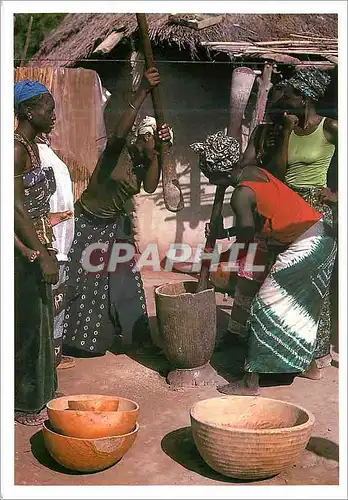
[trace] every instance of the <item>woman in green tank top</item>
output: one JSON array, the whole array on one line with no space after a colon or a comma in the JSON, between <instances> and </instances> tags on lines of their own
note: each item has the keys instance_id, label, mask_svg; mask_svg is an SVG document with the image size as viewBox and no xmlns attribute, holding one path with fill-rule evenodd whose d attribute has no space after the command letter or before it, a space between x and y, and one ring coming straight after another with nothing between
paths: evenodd
<instances>
[{"instance_id":1,"label":"woman in green tank top","mask_svg":"<svg viewBox=\"0 0 348 500\"><path fill-rule=\"evenodd\" d=\"M327 174L335 152L337 152L338 124L337 120L320 116L316 110L316 103L323 97L331 78L322 71L312 68L297 71L294 76L283 83L284 93L280 103L284 113L283 139L279 149L279 155L277 163L277 177L299 194L312 206L321 213L327 222L333 225L333 216L332 209L327 203L323 203L323 190L327 191ZM317 349L316 351L317 367L321 368L328 365L331 361L330 350L331 316L330 295L325 300L319 324ZM313 373L314 378L319 377L319 373Z\"/></svg>"}]
</instances>

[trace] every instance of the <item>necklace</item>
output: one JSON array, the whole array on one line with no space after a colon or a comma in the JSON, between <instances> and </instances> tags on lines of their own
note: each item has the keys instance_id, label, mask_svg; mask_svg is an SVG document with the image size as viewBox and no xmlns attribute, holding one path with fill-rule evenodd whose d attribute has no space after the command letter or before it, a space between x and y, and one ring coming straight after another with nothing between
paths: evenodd
<instances>
[{"instance_id":1,"label":"necklace","mask_svg":"<svg viewBox=\"0 0 348 500\"><path fill-rule=\"evenodd\" d=\"M23 132L17 132L24 140L30 147L31 150L33 154L38 165L41 165L41 162L38 149L36 145L36 144L29 140Z\"/></svg>"}]
</instances>

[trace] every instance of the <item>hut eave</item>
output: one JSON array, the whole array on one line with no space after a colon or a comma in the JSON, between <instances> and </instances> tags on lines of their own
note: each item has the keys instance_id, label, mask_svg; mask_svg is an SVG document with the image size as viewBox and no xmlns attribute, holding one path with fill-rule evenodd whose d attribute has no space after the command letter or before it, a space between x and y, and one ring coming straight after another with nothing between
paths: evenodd
<instances>
[{"instance_id":1,"label":"hut eave","mask_svg":"<svg viewBox=\"0 0 348 500\"><path fill-rule=\"evenodd\" d=\"M310 36L325 37L338 37L338 15L332 14L223 14L223 21L201 29L197 29L170 22L169 14L147 14L150 38L157 44L176 44L182 49L188 48L192 56L207 42L220 43L227 40L235 42L243 41L250 43L287 39L291 33L305 33ZM54 32L44 40L40 48L31 61L29 65L38 66L45 66L49 63L58 66L71 66L82 59L88 58L96 46L97 40L103 41L114 31L124 27L124 38L137 36L137 22L135 13L117 14L68 14Z\"/></svg>"}]
</instances>

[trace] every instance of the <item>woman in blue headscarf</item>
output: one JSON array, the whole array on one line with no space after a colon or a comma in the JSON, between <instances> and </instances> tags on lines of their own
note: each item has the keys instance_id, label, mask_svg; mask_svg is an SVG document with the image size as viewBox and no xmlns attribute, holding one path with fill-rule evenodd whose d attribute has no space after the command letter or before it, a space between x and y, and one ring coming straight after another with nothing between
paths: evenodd
<instances>
[{"instance_id":1,"label":"woman in blue headscarf","mask_svg":"<svg viewBox=\"0 0 348 500\"><path fill-rule=\"evenodd\" d=\"M38 134L51 132L55 122L54 101L47 88L38 82L23 80L14 85L14 98L15 112L18 122L14 137L14 212L15 234L26 246L37 253L34 263L26 258L15 245L15 421L27 425L39 425L46 417L45 404L54 397L57 384L52 331L52 301L51 286L58 281L58 269L54 250L52 246L53 233L49 215L49 200L55 189L55 181L52 169L42 169L39 154L35 139Z\"/></svg>"}]
</instances>

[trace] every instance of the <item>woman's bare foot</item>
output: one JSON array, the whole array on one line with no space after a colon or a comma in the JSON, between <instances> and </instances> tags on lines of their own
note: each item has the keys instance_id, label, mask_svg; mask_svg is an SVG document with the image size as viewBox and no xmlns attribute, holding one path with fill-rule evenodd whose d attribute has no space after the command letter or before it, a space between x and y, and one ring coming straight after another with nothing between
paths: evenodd
<instances>
[{"instance_id":1,"label":"woman's bare foot","mask_svg":"<svg viewBox=\"0 0 348 500\"><path fill-rule=\"evenodd\" d=\"M63 397L67 396L66 395L65 393L58 391L56 391L54 395L53 399L57 399Z\"/></svg>"},{"instance_id":2,"label":"woman's bare foot","mask_svg":"<svg viewBox=\"0 0 348 500\"><path fill-rule=\"evenodd\" d=\"M318 369L322 369L327 367L331 365L332 359L331 353L327 354L327 355L320 358L315 359L315 362Z\"/></svg>"},{"instance_id":3,"label":"woman's bare foot","mask_svg":"<svg viewBox=\"0 0 348 500\"><path fill-rule=\"evenodd\" d=\"M260 396L259 383L259 375L255 373L246 373L243 379L232 382L224 386L218 387L218 392L229 395L254 396Z\"/></svg>"},{"instance_id":4,"label":"woman's bare foot","mask_svg":"<svg viewBox=\"0 0 348 500\"><path fill-rule=\"evenodd\" d=\"M72 218L73 214L74 213L70 210L67 210L62 212L58 212L50 213L49 215L49 219L52 227L62 222Z\"/></svg>"},{"instance_id":5,"label":"woman's bare foot","mask_svg":"<svg viewBox=\"0 0 348 500\"><path fill-rule=\"evenodd\" d=\"M44 409L39 412L34 413L30 413L18 411L15 412L15 421L23 425L32 426L40 426L48 417L47 411L45 407Z\"/></svg>"},{"instance_id":6,"label":"woman's bare foot","mask_svg":"<svg viewBox=\"0 0 348 500\"><path fill-rule=\"evenodd\" d=\"M312 380L319 380L323 377L320 369L317 367L316 362L317 361L313 360L310 365L308 369L304 372L300 374L299 373L299 377L306 378Z\"/></svg>"}]
</instances>

